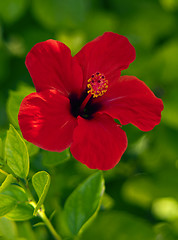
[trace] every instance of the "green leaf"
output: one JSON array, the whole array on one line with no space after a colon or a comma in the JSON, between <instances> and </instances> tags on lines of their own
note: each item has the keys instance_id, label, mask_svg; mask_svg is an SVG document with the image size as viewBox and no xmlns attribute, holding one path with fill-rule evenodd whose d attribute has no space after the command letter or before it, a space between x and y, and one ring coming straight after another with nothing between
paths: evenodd
<instances>
[{"instance_id":1,"label":"green leaf","mask_svg":"<svg viewBox=\"0 0 178 240\"><path fill-rule=\"evenodd\" d=\"M9 186L14 179L15 178L11 175L13 174L8 174L3 183L1 184L0 189L0 193L7 187Z\"/></svg>"},{"instance_id":2,"label":"green leaf","mask_svg":"<svg viewBox=\"0 0 178 240\"><path fill-rule=\"evenodd\" d=\"M5 215L13 209L16 205L16 203L15 199L11 197L6 195L0 194L0 217L1 217Z\"/></svg>"},{"instance_id":3,"label":"green leaf","mask_svg":"<svg viewBox=\"0 0 178 240\"><path fill-rule=\"evenodd\" d=\"M85 223L96 213L100 205L102 196L104 192L104 180L102 174L103 173L99 171L91 176L83 183L77 188L74 191L68 198L66 202L64 207L64 211L67 223L68 226L72 234L77 235L80 230Z\"/></svg>"},{"instance_id":4,"label":"green leaf","mask_svg":"<svg viewBox=\"0 0 178 240\"><path fill-rule=\"evenodd\" d=\"M3 156L3 145L1 137L0 139L0 158L4 157Z\"/></svg>"},{"instance_id":5,"label":"green leaf","mask_svg":"<svg viewBox=\"0 0 178 240\"><path fill-rule=\"evenodd\" d=\"M1 137L0 139L0 164L4 165L3 164L4 162L3 159L3 143Z\"/></svg>"},{"instance_id":6,"label":"green leaf","mask_svg":"<svg viewBox=\"0 0 178 240\"><path fill-rule=\"evenodd\" d=\"M40 149L40 148L29 142L24 139L23 139L26 145L28 150L29 156L32 156L38 153Z\"/></svg>"},{"instance_id":7,"label":"green leaf","mask_svg":"<svg viewBox=\"0 0 178 240\"><path fill-rule=\"evenodd\" d=\"M6 108L8 117L11 123L18 129L19 129L18 116L20 105L23 99L29 94L36 91L35 90L35 89L29 86L24 85L20 85L17 90L18 91L9 91L9 97L8 99ZM26 141L24 138L24 140L26 145L28 149L29 156L32 156L36 154L39 150L39 148L31 143ZM23 140L23 138L21 132L20 133L20 134Z\"/></svg>"},{"instance_id":8,"label":"green leaf","mask_svg":"<svg viewBox=\"0 0 178 240\"><path fill-rule=\"evenodd\" d=\"M2 165L2 166L6 164L4 158L5 144L5 142L7 131L3 129L0 129L0 165Z\"/></svg>"},{"instance_id":9,"label":"green leaf","mask_svg":"<svg viewBox=\"0 0 178 240\"><path fill-rule=\"evenodd\" d=\"M7 214L6 213L6 217L14 221L25 221L31 219L33 216L34 209L30 204L26 203L19 203L14 209Z\"/></svg>"},{"instance_id":10,"label":"green leaf","mask_svg":"<svg viewBox=\"0 0 178 240\"><path fill-rule=\"evenodd\" d=\"M1 193L8 196L9 196L13 198L19 203L29 202L28 201L28 197L25 192L22 188L16 185L10 185Z\"/></svg>"},{"instance_id":11,"label":"green leaf","mask_svg":"<svg viewBox=\"0 0 178 240\"><path fill-rule=\"evenodd\" d=\"M19 128L18 119L18 114L20 106L21 103L24 97L31 93L35 91L35 89L31 87L27 86L20 86L17 91L9 91L9 97L7 103L6 110L7 108L7 114L10 121L16 128Z\"/></svg>"},{"instance_id":12,"label":"green leaf","mask_svg":"<svg viewBox=\"0 0 178 240\"><path fill-rule=\"evenodd\" d=\"M7 0L5 1L0 1L0 15L4 21L8 23L12 23L20 18L23 14L27 6L27 1L25 0Z\"/></svg>"},{"instance_id":13,"label":"green leaf","mask_svg":"<svg viewBox=\"0 0 178 240\"><path fill-rule=\"evenodd\" d=\"M15 223L4 217L0 218L0 234L3 238L5 240L15 240L17 235L17 231Z\"/></svg>"},{"instance_id":14,"label":"green leaf","mask_svg":"<svg viewBox=\"0 0 178 240\"><path fill-rule=\"evenodd\" d=\"M35 190L38 196L39 200L35 209L34 214L36 214L38 210L42 205L44 201L48 191L50 184L50 176L47 172L43 171L39 171L41 172L37 172L32 178L32 183Z\"/></svg>"},{"instance_id":15,"label":"green leaf","mask_svg":"<svg viewBox=\"0 0 178 240\"><path fill-rule=\"evenodd\" d=\"M15 129L11 124L10 127L10 128L7 133L7 136L5 144L5 158L7 162L8 165L14 173L16 175L21 178L25 178L28 176L29 168L29 157L27 148L23 140Z\"/></svg>"},{"instance_id":16,"label":"green leaf","mask_svg":"<svg viewBox=\"0 0 178 240\"><path fill-rule=\"evenodd\" d=\"M43 160L43 164L47 166L55 166L64 162L70 159L70 154L69 149L67 149L63 151L59 153L60 152L54 152L44 151L43 149L42 156Z\"/></svg>"},{"instance_id":17,"label":"green leaf","mask_svg":"<svg viewBox=\"0 0 178 240\"><path fill-rule=\"evenodd\" d=\"M6 214L7 215L5 216L14 221L25 221L30 219L33 217L33 213L34 209L31 204L29 204L28 198L24 190L20 187L16 185L10 185L4 190L2 194L8 197L10 197L14 199L16 203L16 205L11 211Z\"/></svg>"}]
</instances>

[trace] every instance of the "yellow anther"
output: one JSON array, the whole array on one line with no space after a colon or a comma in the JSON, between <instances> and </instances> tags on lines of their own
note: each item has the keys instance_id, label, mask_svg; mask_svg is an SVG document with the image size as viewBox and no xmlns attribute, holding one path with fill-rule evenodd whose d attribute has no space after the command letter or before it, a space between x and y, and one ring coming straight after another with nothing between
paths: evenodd
<instances>
[{"instance_id":1,"label":"yellow anther","mask_svg":"<svg viewBox=\"0 0 178 240\"><path fill-rule=\"evenodd\" d=\"M88 78L88 82L87 86L88 90L87 92L92 94L94 99L95 98L101 96L106 92L107 92L108 86L108 80L106 80L104 75L98 72L94 74L93 74L89 80Z\"/></svg>"}]
</instances>

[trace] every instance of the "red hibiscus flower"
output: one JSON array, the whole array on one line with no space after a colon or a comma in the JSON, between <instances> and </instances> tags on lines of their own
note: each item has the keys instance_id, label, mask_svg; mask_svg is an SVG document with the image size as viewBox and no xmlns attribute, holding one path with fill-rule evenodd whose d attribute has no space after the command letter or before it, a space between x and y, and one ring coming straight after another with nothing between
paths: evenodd
<instances>
[{"instance_id":1,"label":"red hibiscus flower","mask_svg":"<svg viewBox=\"0 0 178 240\"><path fill-rule=\"evenodd\" d=\"M22 101L18 117L21 130L25 139L46 150L59 152L69 147L73 156L79 161L93 169L107 170L113 168L119 161L127 146L127 138L125 133L121 128L114 120L114 118L118 119L122 125L131 123L138 127L141 131L149 131L160 122L163 105L162 100L157 98L149 88L141 81L135 77L131 76L120 76L122 70L126 69L135 58L135 50L126 37L111 32L107 32L87 44L72 58L70 50L65 44L54 40L50 40L36 44L27 55L26 60L26 64L36 89L36 92L29 95Z\"/></svg>"}]
</instances>

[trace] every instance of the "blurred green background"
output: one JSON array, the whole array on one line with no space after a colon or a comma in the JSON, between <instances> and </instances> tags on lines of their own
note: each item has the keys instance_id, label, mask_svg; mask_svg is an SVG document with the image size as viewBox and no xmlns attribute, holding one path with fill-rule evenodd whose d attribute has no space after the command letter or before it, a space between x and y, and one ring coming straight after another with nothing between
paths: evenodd
<instances>
[{"instance_id":1,"label":"blurred green background","mask_svg":"<svg viewBox=\"0 0 178 240\"><path fill-rule=\"evenodd\" d=\"M33 84L24 63L26 54L38 42L52 38L63 42L69 46L74 55L84 44L107 31L115 32L126 36L136 49L137 57L134 63L130 65L129 69L122 72L123 75L127 74L136 76L147 84L157 96L162 98L165 106L162 116L161 124L150 132L145 133L130 125L123 127L127 134L129 143L126 152L119 163L115 168L104 173L106 184L106 192L98 216L86 229L81 236L81 240L109 240L113 239L118 240L174 240L178 239L178 0L173 0L74 0L0 0L0 133L2 137L10 122L18 128L17 118L18 108L13 106L14 102L18 107L22 98L33 90ZM52 183L45 203L46 211L49 216L55 209L56 211L52 221L56 229L61 232L60 210L67 197L78 184L88 176L94 172L71 158L67 161L57 154L47 152L31 146L31 175L37 171L42 170L48 171L52 177ZM52 238L44 226L32 227L38 220L32 219L31 221L11 223L15 233L22 239L46 240ZM0 234L2 230L0 226Z\"/></svg>"}]
</instances>

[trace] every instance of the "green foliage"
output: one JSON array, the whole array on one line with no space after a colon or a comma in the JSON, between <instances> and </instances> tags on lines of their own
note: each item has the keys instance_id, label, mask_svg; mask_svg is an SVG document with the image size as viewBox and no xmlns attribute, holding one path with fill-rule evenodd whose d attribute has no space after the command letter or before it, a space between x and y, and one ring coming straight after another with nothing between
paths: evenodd
<instances>
[{"instance_id":1,"label":"green foliage","mask_svg":"<svg viewBox=\"0 0 178 240\"><path fill-rule=\"evenodd\" d=\"M13 198L18 202L20 203L21 202L28 202L28 198L24 190L20 187L16 185L11 185L5 189L2 194L5 195L9 196Z\"/></svg>"},{"instance_id":2,"label":"green foliage","mask_svg":"<svg viewBox=\"0 0 178 240\"><path fill-rule=\"evenodd\" d=\"M158 236L163 240L177 240L178 235L177 230L174 226L173 224L165 223L158 223L155 227L155 232L157 233L157 237Z\"/></svg>"},{"instance_id":3,"label":"green foliage","mask_svg":"<svg viewBox=\"0 0 178 240\"><path fill-rule=\"evenodd\" d=\"M32 229L31 223L28 221L24 221L26 222L19 222L21 223L17 225L18 227L19 236L23 239L28 240L37 240L41 238L39 237L40 238L36 237L36 235L34 229L33 227ZM44 238L44 233L43 236Z\"/></svg>"},{"instance_id":4,"label":"green foliage","mask_svg":"<svg viewBox=\"0 0 178 240\"><path fill-rule=\"evenodd\" d=\"M168 98L165 104L165 110L163 114L163 121L171 127L173 127L178 130L178 120L177 122L178 116L178 101L177 88L173 88L167 96L168 96ZM175 79L177 79L176 77Z\"/></svg>"},{"instance_id":5,"label":"green foliage","mask_svg":"<svg viewBox=\"0 0 178 240\"><path fill-rule=\"evenodd\" d=\"M151 240L155 239L155 235L151 225L139 218L136 218L129 214L121 212L116 212L118 211L112 212L113 211L109 212L101 213L93 223L87 230L87 231L82 234L82 240L96 239L103 240L108 240L112 239L117 240L130 240L130 239L134 240L143 239L147 240Z\"/></svg>"},{"instance_id":6,"label":"green foliage","mask_svg":"<svg viewBox=\"0 0 178 240\"><path fill-rule=\"evenodd\" d=\"M12 220L17 221L25 221L32 218L34 209L29 203L28 198L26 194L22 188L15 185L11 185L3 191L2 195L4 198L4 196L8 199L13 199L14 206L10 210L6 215L6 217Z\"/></svg>"},{"instance_id":7,"label":"green foliage","mask_svg":"<svg viewBox=\"0 0 178 240\"><path fill-rule=\"evenodd\" d=\"M5 158L9 167L11 168L15 175L16 175L21 178L25 178L28 176L29 168L29 157L27 148L24 141L23 140L13 126L11 125L9 131L8 129L7 136L5 146Z\"/></svg>"},{"instance_id":8,"label":"green foliage","mask_svg":"<svg viewBox=\"0 0 178 240\"><path fill-rule=\"evenodd\" d=\"M17 128L19 128L18 119L18 114L20 106L21 103L25 96L26 96L31 93L35 91L35 89L31 87L25 86L20 86L17 91L9 91L9 97L7 103L7 112L10 122Z\"/></svg>"},{"instance_id":9,"label":"green foliage","mask_svg":"<svg viewBox=\"0 0 178 240\"><path fill-rule=\"evenodd\" d=\"M0 194L0 217L4 216L5 215L9 212L14 208L15 208L16 204L16 203L15 199L11 197L6 195Z\"/></svg>"},{"instance_id":10,"label":"green foliage","mask_svg":"<svg viewBox=\"0 0 178 240\"><path fill-rule=\"evenodd\" d=\"M3 143L1 137L0 140L0 164L3 160Z\"/></svg>"},{"instance_id":11,"label":"green foliage","mask_svg":"<svg viewBox=\"0 0 178 240\"><path fill-rule=\"evenodd\" d=\"M83 19L84 19L87 12L87 1L81 0L75 0L77 1L69 0L64 1L60 0L48 0L44 1L40 0L33 0L32 3L33 11L36 17L44 26L49 28L50 29L56 29L61 26L74 27L79 23L82 23ZM40 6L43 5L43 7Z\"/></svg>"},{"instance_id":12,"label":"green foliage","mask_svg":"<svg viewBox=\"0 0 178 240\"><path fill-rule=\"evenodd\" d=\"M85 35L81 32L80 31L67 33L64 31L65 32L60 32L58 33L56 38L57 40L62 42L68 46L71 50L72 55L75 55L78 51L78 49L82 48L84 44Z\"/></svg>"},{"instance_id":13,"label":"green foliage","mask_svg":"<svg viewBox=\"0 0 178 240\"><path fill-rule=\"evenodd\" d=\"M13 174L8 174L3 183L1 184L0 189L0 194L5 188L6 190L6 186L7 187L11 184L14 179L15 178L11 175Z\"/></svg>"},{"instance_id":14,"label":"green foliage","mask_svg":"<svg viewBox=\"0 0 178 240\"><path fill-rule=\"evenodd\" d=\"M129 179L128 182L127 180L123 186L122 191L123 196L125 199L127 201L143 207L149 207L154 197L155 191L154 187L154 183L151 180L151 179L145 176L140 175Z\"/></svg>"},{"instance_id":15,"label":"green foliage","mask_svg":"<svg viewBox=\"0 0 178 240\"><path fill-rule=\"evenodd\" d=\"M14 209L7 214L6 215L7 218L14 221L26 221L32 218L33 218L33 213L34 209L30 204L26 203L19 203Z\"/></svg>"},{"instance_id":16,"label":"green foliage","mask_svg":"<svg viewBox=\"0 0 178 240\"><path fill-rule=\"evenodd\" d=\"M8 74L8 73L9 59L10 61L9 55L7 50L2 44L2 38L1 40L2 31L1 22L0 24L0 53L1 51L0 58L0 84L3 83L4 83L5 79L5 78ZM2 0L0 4L3 2ZM1 12L1 8L0 10Z\"/></svg>"},{"instance_id":17,"label":"green foliage","mask_svg":"<svg viewBox=\"0 0 178 240\"><path fill-rule=\"evenodd\" d=\"M38 210L42 205L44 201L48 191L50 184L50 176L47 172L43 171L39 172L37 172L32 178L32 183L35 190L37 194L39 199L37 205L35 209L34 214L36 214Z\"/></svg>"},{"instance_id":18,"label":"green foliage","mask_svg":"<svg viewBox=\"0 0 178 240\"><path fill-rule=\"evenodd\" d=\"M175 11L178 9L178 4L177 0L160 0L160 2L162 5L166 10Z\"/></svg>"},{"instance_id":19,"label":"green foliage","mask_svg":"<svg viewBox=\"0 0 178 240\"><path fill-rule=\"evenodd\" d=\"M72 234L77 235L80 230L85 223L95 214L98 209L101 202L101 199L104 192L104 182L103 177L101 172L100 171L91 176L82 184L76 189L74 191L68 198L65 204L64 209L67 223L70 230Z\"/></svg>"},{"instance_id":20,"label":"green foliage","mask_svg":"<svg viewBox=\"0 0 178 240\"><path fill-rule=\"evenodd\" d=\"M169 221L173 221L177 219L178 219L178 202L173 198L160 198L155 200L152 206L152 210L155 215L160 219Z\"/></svg>"},{"instance_id":21,"label":"green foliage","mask_svg":"<svg viewBox=\"0 0 178 240\"><path fill-rule=\"evenodd\" d=\"M114 201L111 196L110 196L106 193L105 192L102 199L101 208L103 210L107 210L112 209L114 205Z\"/></svg>"},{"instance_id":22,"label":"green foliage","mask_svg":"<svg viewBox=\"0 0 178 240\"><path fill-rule=\"evenodd\" d=\"M19 127L18 120L18 114L20 105L22 101L25 96L25 94L18 91L10 91L9 94L9 96L7 104L7 113L10 121L15 127Z\"/></svg>"},{"instance_id":23,"label":"green foliage","mask_svg":"<svg viewBox=\"0 0 178 240\"><path fill-rule=\"evenodd\" d=\"M17 229L15 223L4 217L0 218L0 236L3 237L4 240L15 240L17 236Z\"/></svg>"},{"instance_id":24,"label":"green foliage","mask_svg":"<svg viewBox=\"0 0 178 240\"><path fill-rule=\"evenodd\" d=\"M86 25L86 30L87 34L90 38L91 39L95 38L97 35L101 35L105 32L108 31L115 32L118 26L118 24L116 16L114 13L104 11L100 11L95 14L95 12L91 12L87 20Z\"/></svg>"},{"instance_id":25,"label":"green foliage","mask_svg":"<svg viewBox=\"0 0 178 240\"><path fill-rule=\"evenodd\" d=\"M9 0L5 1L0 1L0 15L5 22L9 23L13 23L13 22L18 20L24 12L27 6L27 1L25 0Z\"/></svg>"},{"instance_id":26,"label":"green foliage","mask_svg":"<svg viewBox=\"0 0 178 240\"><path fill-rule=\"evenodd\" d=\"M42 152L43 164L46 166L55 166L59 164L63 163L68 160L70 159L70 154L69 149L67 149L59 153L58 152L54 152L44 151Z\"/></svg>"},{"instance_id":27,"label":"green foliage","mask_svg":"<svg viewBox=\"0 0 178 240\"><path fill-rule=\"evenodd\" d=\"M33 144L29 142L24 139L23 139L27 147L28 151L30 157L37 154L39 151L39 147L38 147Z\"/></svg>"},{"instance_id":28,"label":"green foliage","mask_svg":"<svg viewBox=\"0 0 178 240\"><path fill-rule=\"evenodd\" d=\"M4 150L5 146L6 132L5 130L1 131L0 132L0 165L2 165L3 166L5 161L4 160Z\"/></svg>"},{"instance_id":29,"label":"green foliage","mask_svg":"<svg viewBox=\"0 0 178 240\"><path fill-rule=\"evenodd\" d=\"M10 121L16 129L19 129L18 116L18 114L20 106L21 103L24 98L24 97L33 92L35 92L35 89L31 87L24 85L20 85L17 90L18 91L9 91L9 96L6 107L8 117ZM24 138L24 140L28 149L29 156L32 156L36 154L39 150L39 148L31 143L26 141ZM19 132L21 135L20 129Z\"/></svg>"}]
</instances>

